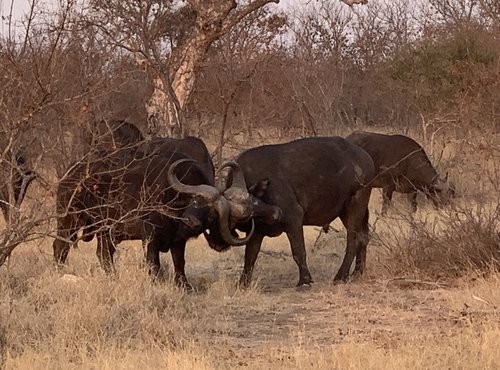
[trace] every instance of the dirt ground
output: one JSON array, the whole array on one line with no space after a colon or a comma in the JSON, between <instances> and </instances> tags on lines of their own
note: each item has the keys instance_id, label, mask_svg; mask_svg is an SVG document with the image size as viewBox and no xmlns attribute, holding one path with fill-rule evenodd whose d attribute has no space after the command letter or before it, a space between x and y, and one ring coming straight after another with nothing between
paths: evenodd
<instances>
[{"instance_id":1,"label":"dirt ground","mask_svg":"<svg viewBox=\"0 0 500 370\"><path fill-rule=\"evenodd\" d=\"M258 296L255 304L246 306L232 303L229 295L225 307L228 317L234 324L226 334L226 345L235 348L242 358L256 356L266 348L287 346L299 343L302 348L325 348L344 343L374 343L385 349L397 347L402 341L416 341L454 336L462 332L464 328L484 322L500 324L500 308L496 304L483 302L473 294L473 289L458 283L443 283L400 277L377 276L376 263L370 263L367 274L361 279L345 284L333 284L332 280L341 261L345 241L343 232L324 234L317 228L310 227L305 229L309 250L308 260L315 282L309 291L297 290L294 286L298 278L298 271L292 259L286 237L267 239L262 249L254 276L258 279L257 286ZM242 268L243 250L236 249L212 263L214 268L199 266L191 269L190 276L198 276L194 280L202 295L204 285L216 284L222 274L224 281L236 281ZM367 258L371 261L376 253L373 249ZM494 278L492 284L498 287L500 283ZM500 298L497 292L493 294L495 299Z\"/></svg>"}]
</instances>

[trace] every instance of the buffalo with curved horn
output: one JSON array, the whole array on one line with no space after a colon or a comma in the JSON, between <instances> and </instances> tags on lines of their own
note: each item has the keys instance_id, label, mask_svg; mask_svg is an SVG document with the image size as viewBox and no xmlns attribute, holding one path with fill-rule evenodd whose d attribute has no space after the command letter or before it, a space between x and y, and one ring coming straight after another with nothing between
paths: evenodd
<instances>
[{"instance_id":1,"label":"buffalo with curved horn","mask_svg":"<svg viewBox=\"0 0 500 370\"><path fill-rule=\"evenodd\" d=\"M347 228L347 239L346 254L334 280L348 280L351 264L355 260L355 274L362 274L365 267L366 251L369 238L368 225L368 206L371 190L369 183L373 179L375 171L372 159L364 150L340 137L318 137L301 139L282 144L260 146L244 151L236 157L235 161L226 165L232 168L232 183L236 182L240 188L244 183L248 190L246 194L237 190L226 189L224 196L230 200L238 200L238 205L259 201L268 206L273 206L284 211L275 217L266 212L259 214L259 209L247 207L233 209L232 213L239 216L252 216L255 220L255 231L246 246L244 268L239 282L245 286L250 283L254 266L264 237L273 237L285 232L289 240L294 260L299 270L298 286L309 285L313 281L307 265L303 229L303 225L313 225L324 226L339 217ZM243 223L238 223L236 227L242 231L250 228Z\"/></svg>"},{"instance_id":2,"label":"buffalo with curved horn","mask_svg":"<svg viewBox=\"0 0 500 370\"><path fill-rule=\"evenodd\" d=\"M240 205L231 203L220 190L213 186L204 184L198 185L190 185L182 183L175 174L177 167L183 163L197 163L193 159L185 158L177 161L172 164L168 171L168 180L173 189L179 193L190 194L196 197L201 197L217 211L219 230L224 241L234 246L241 246L246 244L253 233L254 229L254 223L251 219L251 229L248 236L244 238L240 238L233 235L230 231L230 225L236 222L234 213L230 211ZM242 215L237 220L249 220ZM244 187L242 190L247 191Z\"/></svg>"},{"instance_id":3,"label":"buffalo with curved horn","mask_svg":"<svg viewBox=\"0 0 500 370\"><path fill-rule=\"evenodd\" d=\"M157 274L160 267L159 252L171 251L174 264L176 283L189 287L184 270L184 255L186 240L210 229L210 246L220 251L232 245L241 245L247 243L253 231L243 238L231 233L229 226L235 222L231 209L237 208L224 196L223 192L211 184L204 171L200 169L195 160L181 153L165 151L137 158L137 152L130 150L120 150L112 153L102 153L98 159L83 161L73 166L58 187L58 237L54 243L54 257L59 264L66 260L71 242L76 242L78 230L84 227L84 238L89 241L95 233L98 240L98 256L104 271L113 272L113 256L115 245L123 240L142 239L147 246L146 259L153 275Z\"/></svg>"}]
</instances>

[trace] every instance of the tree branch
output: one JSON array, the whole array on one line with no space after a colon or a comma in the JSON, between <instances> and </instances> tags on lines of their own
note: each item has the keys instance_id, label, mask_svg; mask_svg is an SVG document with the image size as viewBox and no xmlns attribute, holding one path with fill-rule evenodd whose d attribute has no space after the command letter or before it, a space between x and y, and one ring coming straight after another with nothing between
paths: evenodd
<instances>
[{"instance_id":1,"label":"tree branch","mask_svg":"<svg viewBox=\"0 0 500 370\"><path fill-rule=\"evenodd\" d=\"M341 1L350 6L354 5L355 4L367 4L368 2L368 0L341 0Z\"/></svg>"},{"instance_id":2,"label":"tree branch","mask_svg":"<svg viewBox=\"0 0 500 370\"><path fill-rule=\"evenodd\" d=\"M241 21L244 17L260 8L269 3L274 3L278 4L280 0L256 0L249 3L240 9L224 20L223 25L221 30L221 34L223 34L233 27L236 24Z\"/></svg>"}]
</instances>

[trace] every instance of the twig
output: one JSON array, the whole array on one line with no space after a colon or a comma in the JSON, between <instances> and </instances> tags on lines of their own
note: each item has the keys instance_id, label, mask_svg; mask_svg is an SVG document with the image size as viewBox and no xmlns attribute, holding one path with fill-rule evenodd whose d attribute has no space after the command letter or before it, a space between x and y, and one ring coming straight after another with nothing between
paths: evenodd
<instances>
[{"instance_id":1,"label":"twig","mask_svg":"<svg viewBox=\"0 0 500 370\"><path fill-rule=\"evenodd\" d=\"M496 307L495 305L494 305L490 302L477 296L473 294L472 293L472 298L476 300L491 306Z\"/></svg>"}]
</instances>

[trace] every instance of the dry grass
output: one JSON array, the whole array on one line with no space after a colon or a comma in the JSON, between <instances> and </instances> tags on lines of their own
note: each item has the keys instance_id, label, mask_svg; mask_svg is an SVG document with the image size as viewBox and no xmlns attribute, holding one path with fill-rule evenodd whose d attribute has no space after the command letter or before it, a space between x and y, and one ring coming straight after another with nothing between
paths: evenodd
<instances>
[{"instance_id":1,"label":"dry grass","mask_svg":"<svg viewBox=\"0 0 500 370\"><path fill-rule=\"evenodd\" d=\"M499 359L496 349L500 343L498 304L500 300L500 279L496 277L469 282L465 279L455 288L403 287L392 279L386 278L375 261L376 250L370 250L369 272L364 280L342 285L332 285L331 280L338 266L343 237L341 232L321 236L309 253L311 269L317 282L309 292L298 292L293 288L297 273L285 238L267 239L255 273L259 281L253 288L246 291L237 290L234 284L241 268L242 250L237 248L221 255L207 249L203 240L192 241L188 248L188 276L198 291L187 295L170 284L152 285L145 273L137 267L140 260L139 243L125 243L119 258L120 278L108 280L97 266L93 243L81 245L80 249L72 252L67 270L59 273L52 268L49 239L41 245L31 244L16 250L8 269L0 271L0 313L0 326L6 330L6 367L10 369L106 368L119 369L145 368L212 369L244 367L255 368L339 368L494 368ZM318 232L313 228L306 228L308 246L314 243ZM61 278L65 272L75 274L77 279ZM474 294L492 305L474 299Z\"/></svg>"},{"instance_id":2,"label":"dry grass","mask_svg":"<svg viewBox=\"0 0 500 370\"><path fill-rule=\"evenodd\" d=\"M378 220L373 233L372 245L380 247L387 253L386 259L398 262L386 267L391 274L396 275L406 274L410 272L417 276L435 279L454 279L458 277L474 274L484 275L497 272L500 268L500 204L493 202L489 203L470 201L462 204L457 202L443 209L430 211L426 209L421 211L415 216L399 211L394 211L392 216Z\"/></svg>"}]
</instances>

